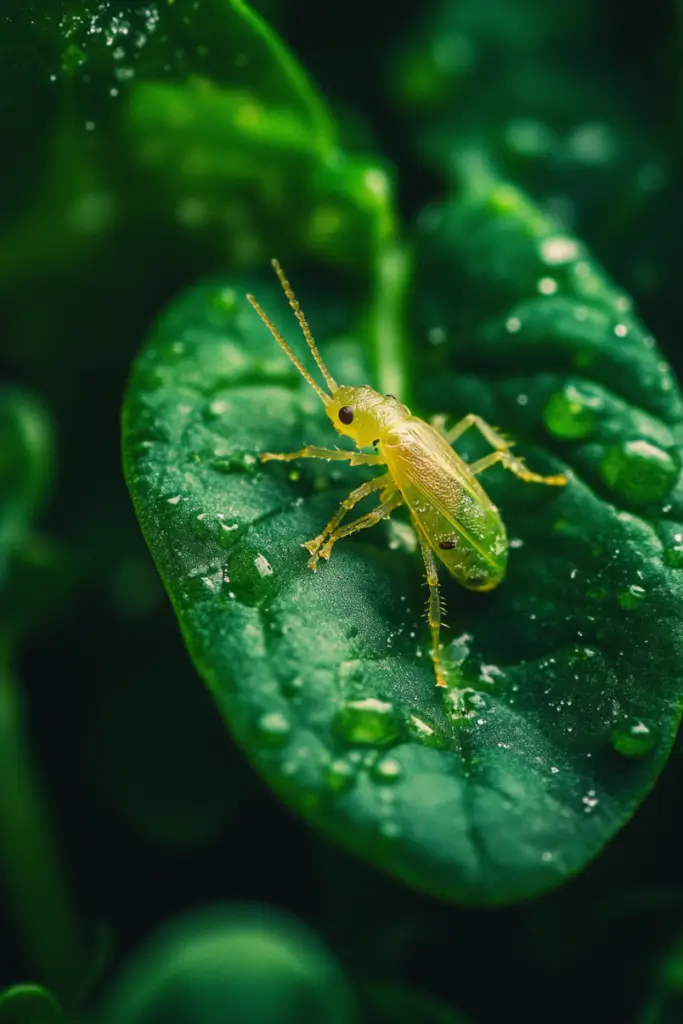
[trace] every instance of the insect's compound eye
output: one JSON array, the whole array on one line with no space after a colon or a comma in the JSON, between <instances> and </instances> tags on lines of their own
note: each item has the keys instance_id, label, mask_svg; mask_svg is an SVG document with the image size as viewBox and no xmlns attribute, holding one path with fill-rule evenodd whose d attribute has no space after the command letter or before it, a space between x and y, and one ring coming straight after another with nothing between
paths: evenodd
<instances>
[{"instance_id":1,"label":"insect's compound eye","mask_svg":"<svg viewBox=\"0 0 683 1024\"><path fill-rule=\"evenodd\" d=\"M340 408L338 415L340 422L346 425L350 425L353 421L354 417L354 413L352 408L348 406L344 406Z\"/></svg>"},{"instance_id":2,"label":"insect's compound eye","mask_svg":"<svg viewBox=\"0 0 683 1024\"><path fill-rule=\"evenodd\" d=\"M445 538L439 541L439 548L442 550L452 550L456 548L457 542L456 538Z\"/></svg>"}]
</instances>

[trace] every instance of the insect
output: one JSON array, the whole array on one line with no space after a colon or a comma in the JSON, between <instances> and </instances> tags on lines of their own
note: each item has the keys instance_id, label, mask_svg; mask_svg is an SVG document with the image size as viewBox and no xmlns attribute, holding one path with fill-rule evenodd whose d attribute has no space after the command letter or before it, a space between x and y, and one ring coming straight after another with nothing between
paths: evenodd
<instances>
[{"instance_id":1,"label":"insect","mask_svg":"<svg viewBox=\"0 0 683 1024\"><path fill-rule=\"evenodd\" d=\"M308 566L315 571L320 558L328 560L336 542L387 518L401 505L406 504L420 544L429 590L427 616L431 634L431 654L438 687L448 686L441 655L440 634L443 608L440 596L437 566L440 561L457 581L470 591L490 591L501 583L505 575L508 552L507 534L501 517L477 478L483 471L498 463L524 481L555 486L566 485L565 475L542 476L529 470L510 450L512 443L476 414L468 414L446 431L444 416L434 417L429 424L417 417L393 395L383 395L371 387L338 385L325 365L302 310L277 259L271 262L328 390L322 389L290 348L252 294L247 299L289 359L322 400L326 413L338 433L354 440L359 451L307 446L293 453L262 453L261 461L288 461L304 458L348 461L350 465L385 466L386 471L352 490L320 535L302 544L309 553ZM494 451L468 465L452 448L452 443L475 426ZM378 505L371 511L342 526L342 521L359 501L379 491ZM374 447L372 454L360 449Z\"/></svg>"}]
</instances>

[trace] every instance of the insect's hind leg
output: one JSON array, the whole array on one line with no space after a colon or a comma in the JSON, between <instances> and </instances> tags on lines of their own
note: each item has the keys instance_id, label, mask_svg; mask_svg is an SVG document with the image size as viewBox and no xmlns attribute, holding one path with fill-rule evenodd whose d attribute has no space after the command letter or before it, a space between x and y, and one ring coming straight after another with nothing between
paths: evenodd
<instances>
[{"instance_id":1,"label":"insect's hind leg","mask_svg":"<svg viewBox=\"0 0 683 1024\"><path fill-rule=\"evenodd\" d=\"M389 493L385 492L385 500L369 513L336 530L330 534L319 552L319 557L329 559L334 544L339 540L356 532L373 526L380 522L383 518L387 518L393 510L403 503L402 495L394 490Z\"/></svg>"},{"instance_id":2,"label":"insect's hind leg","mask_svg":"<svg viewBox=\"0 0 683 1024\"><path fill-rule=\"evenodd\" d=\"M473 475L477 475L493 465L499 463L506 469L510 471L517 477L526 482L533 482L553 486L564 486L567 482L567 477L562 474L545 476L530 471L522 460L514 456L511 452L498 450L468 466Z\"/></svg>"},{"instance_id":3,"label":"insect's hind leg","mask_svg":"<svg viewBox=\"0 0 683 1024\"><path fill-rule=\"evenodd\" d=\"M364 483L349 494L347 498L342 501L339 508L318 537L304 543L304 547L308 550L311 556L308 563L309 567L315 571L320 556L319 552L324 543L327 536L335 532L346 514L361 500L375 491L385 488L390 480L389 474L385 473Z\"/></svg>"},{"instance_id":4,"label":"insect's hind leg","mask_svg":"<svg viewBox=\"0 0 683 1024\"><path fill-rule=\"evenodd\" d=\"M528 470L523 460L513 455L510 450L513 443L479 416L475 414L468 414L459 421L448 431L443 432L450 445L474 425L485 440L495 449L493 453L469 465L471 472L476 475L498 462L515 474L518 478L528 482L540 483L552 486L564 486L568 479L563 475L544 476ZM443 418L437 416L435 425L437 429L443 428Z\"/></svg>"},{"instance_id":5,"label":"insect's hind leg","mask_svg":"<svg viewBox=\"0 0 683 1024\"><path fill-rule=\"evenodd\" d=\"M432 646L431 655L436 677L436 685L443 688L448 686L443 671L441 660L441 646L440 637L442 609L436 560L424 534L419 525L414 521L415 526L420 542L430 594L428 604L428 619L432 640Z\"/></svg>"}]
</instances>

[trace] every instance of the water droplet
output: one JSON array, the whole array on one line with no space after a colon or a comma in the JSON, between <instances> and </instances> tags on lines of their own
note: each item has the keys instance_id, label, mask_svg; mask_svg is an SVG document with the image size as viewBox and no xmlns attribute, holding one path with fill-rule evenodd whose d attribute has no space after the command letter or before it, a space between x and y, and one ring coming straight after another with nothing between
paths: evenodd
<instances>
[{"instance_id":1,"label":"water droplet","mask_svg":"<svg viewBox=\"0 0 683 1024\"><path fill-rule=\"evenodd\" d=\"M429 343L435 346L441 345L445 342L447 337L445 329L442 327L437 326L429 329L428 334L428 339Z\"/></svg>"},{"instance_id":2,"label":"water droplet","mask_svg":"<svg viewBox=\"0 0 683 1024\"><path fill-rule=\"evenodd\" d=\"M541 255L544 262L549 265L554 266L564 265L577 259L579 255L579 248L577 243L574 239L564 236L559 236L544 240L541 246Z\"/></svg>"},{"instance_id":3,"label":"water droplet","mask_svg":"<svg viewBox=\"0 0 683 1024\"><path fill-rule=\"evenodd\" d=\"M616 727L612 733L612 746L615 751L627 757L639 757L650 753L656 746L659 738L658 731L647 722L639 718L633 718Z\"/></svg>"},{"instance_id":4,"label":"water droplet","mask_svg":"<svg viewBox=\"0 0 683 1024\"><path fill-rule=\"evenodd\" d=\"M283 694L284 695L290 698L300 695L304 687L304 679L300 676L296 676L283 680L280 687Z\"/></svg>"},{"instance_id":5,"label":"water droplet","mask_svg":"<svg viewBox=\"0 0 683 1024\"><path fill-rule=\"evenodd\" d=\"M545 425L549 432L559 438L571 440L588 437L595 427L598 412L603 404L600 395L590 393L572 384L567 384L562 391L551 396L544 410L543 416Z\"/></svg>"},{"instance_id":6,"label":"water droplet","mask_svg":"<svg viewBox=\"0 0 683 1024\"><path fill-rule=\"evenodd\" d=\"M641 604L646 595L646 590L642 586L636 585L631 585L625 590L619 593L618 598L618 602L622 609L629 611L633 610Z\"/></svg>"},{"instance_id":7,"label":"water droplet","mask_svg":"<svg viewBox=\"0 0 683 1024\"><path fill-rule=\"evenodd\" d=\"M259 574L262 578L273 575L273 568L264 556L259 553L254 560L254 564Z\"/></svg>"},{"instance_id":8,"label":"water droplet","mask_svg":"<svg viewBox=\"0 0 683 1024\"><path fill-rule=\"evenodd\" d=\"M683 568L683 543L677 543L665 549L665 559L668 566L674 568Z\"/></svg>"},{"instance_id":9,"label":"water droplet","mask_svg":"<svg viewBox=\"0 0 683 1024\"><path fill-rule=\"evenodd\" d=\"M415 715L410 714L408 721L408 729L411 735L418 740L426 745L439 748L444 746L445 744L442 738L435 728Z\"/></svg>"},{"instance_id":10,"label":"water droplet","mask_svg":"<svg viewBox=\"0 0 683 1024\"><path fill-rule=\"evenodd\" d=\"M418 540L417 536L414 530L410 525L399 520L390 519L387 523L386 527L388 535L388 547L392 550L400 550L409 553L413 553L417 550Z\"/></svg>"},{"instance_id":11,"label":"water droplet","mask_svg":"<svg viewBox=\"0 0 683 1024\"><path fill-rule=\"evenodd\" d=\"M521 320L517 317L509 317L506 321L505 325L506 329L510 333L515 333L519 331L522 325Z\"/></svg>"},{"instance_id":12,"label":"water droplet","mask_svg":"<svg viewBox=\"0 0 683 1024\"><path fill-rule=\"evenodd\" d=\"M176 495L167 499L167 502L172 505L176 505L181 501L181 497L180 495Z\"/></svg>"},{"instance_id":13,"label":"water droplet","mask_svg":"<svg viewBox=\"0 0 683 1024\"><path fill-rule=\"evenodd\" d=\"M393 758L383 757L373 765L371 772L373 779L380 783L392 783L397 781L400 777L402 773L400 764Z\"/></svg>"},{"instance_id":14,"label":"water droplet","mask_svg":"<svg viewBox=\"0 0 683 1024\"><path fill-rule=\"evenodd\" d=\"M348 702L340 709L335 719L335 726L340 736L349 744L382 745L394 742L400 735L400 722L393 704L373 698Z\"/></svg>"},{"instance_id":15,"label":"water droplet","mask_svg":"<svg viewBox=\"0 0 683 1024\"><path fill-rule=\"evenodd\" d=\"M674 460L669 453L644 440L624 442L609 449L600 466L600 475L607 486L618 495L631 501L646 504L662 500L671 489L678 475L678 469Z\"/></svg>"},{"instance_id":16,"label":"water droplet","mask_svg":"<svg viewBox=\"0 0 683 1024\"><path fill-rule=\"evenodd\" d=\"M212 302L212 307L217 311L221 313L234 313L237 307L238 297L236 290L230 287L226 287L218 290L213 297Z\"/></svg>"},{"instance_id":17,"label":"water droplet","mask_svg":"<svg viewBox=\"0 0 683 1024\"><path fill-rule=\"evenodd\" d=\"M256 724L256 730L259 738L263 744L272 747L278 747L283 745L288 739L291 729L291 725L288 719L281 712L270 712L262 715L258 720Z\"/></svg>"},{"instance_id":18,"label":"water droplet","mask_svg":"<svg viewBox=\"0 0 683 1024\"><path fill-rule=\"evenodd\" d=\"M540 121L530 118L515 118L506 125L504 132L504 141L510 151L520 157L528 159L538 159L548 155L553 143L553 134L549 128Z\"/></svg>"},{"instance_id":19,"label":"water droplet","mask_svg":"<svg viewBox=\"0 0 683 1024\"><path fill-rule=\"evenodd\" d=\"M556 280L550 277L542 277L537 283L537 288L540 294L547 295L552 295L556 293L558 289L558 285Z\"/></svg>"},{"instance_id":20,"label":"water droplet","mask_svg":"<svg viewBox=\"0 0 683 1024\"><path fill-rule=\"evenodd\" d=\"M341 792L349 788L355 780L356 774L356 767L351 763L342 759L336 759L329 764L325 772L325 783L328 788L335 792Z\"/></svg>"},{"instance_id":21,"label":"water droplet","mask_svg":"<svg viewBox=\"0 0 683 1024\"><path fill-rule=\"evenodd\" d=\"M385 821L380 824L379 829L382 836L388 839L397 839L400 835L400 826L394 821Z\"/></svg>"},{"instance_id":22,"label":"water droplet","mask_svg":"<svg viewBox=\"0 0 683 1024\"><path fill-rule=\"evenodd\" d=\"M622 337L622 338L626 336L628 332L628 327L624 324L620 323L614 326L614 334L618 337Z\"/></svg>"},{"instance_id":23,"label":"water droplet","mask_svg":"<svg viewBox=\"0 0 683 1024\"><path fill-rule=\"evenodd\" d=\"M584 811L587 813L591 813L599 803L595 790L589 790L582 798L582 802L584 806Z\"/></svg>"}]
</instances>

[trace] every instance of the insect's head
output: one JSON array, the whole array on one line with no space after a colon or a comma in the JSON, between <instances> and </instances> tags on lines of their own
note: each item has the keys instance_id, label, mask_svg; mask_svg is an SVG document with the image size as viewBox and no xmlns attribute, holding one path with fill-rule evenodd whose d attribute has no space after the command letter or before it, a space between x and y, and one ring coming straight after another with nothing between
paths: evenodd
<instances>
[{"instance_id":1,"label":"insect's head","mask_svg":"<svg viewBox=\"0 0 683 1024\"><path fill-rule=\"evenodd\" d=\"M338 386L326 404L326 412L338 433L351 437L360 448L370 445L391 422L404 419L409 415L409 410L393 396L385 396L368 386Z\"/></svg>"},{"instance_id":2,"label":"insect's head","mask_svg":"<svg viewBox=\"0 0 683 1024\"><path fill-rule=\"evenodd\" d=\"M372 444L384 428L392 422L406 417L410 412L393 396L384 396L368 386L339 386L328 370L320 354L305 317L286 277L277 260L271 260L290 305L296 316L310 350L327 386L327 392L317 383L285 341L252 295L247 295L248 300L302 376L317 393L325 405L327 415L338 432L352 438L360 448Z\"/></svg>"}]
</instances>

